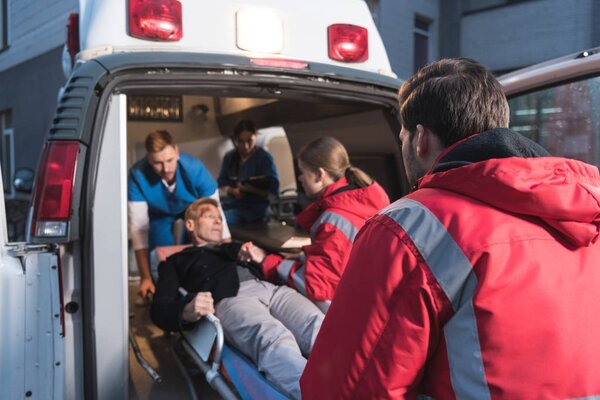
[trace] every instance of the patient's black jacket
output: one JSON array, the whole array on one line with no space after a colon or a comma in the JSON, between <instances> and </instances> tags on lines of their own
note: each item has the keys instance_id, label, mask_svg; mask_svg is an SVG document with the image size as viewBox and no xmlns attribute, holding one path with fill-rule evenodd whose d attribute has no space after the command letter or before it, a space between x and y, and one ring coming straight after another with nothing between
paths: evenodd
<instances>
[{"instance_id":1,"label":"patient's black jacket","mask_svg":"<svg viewBox=\"0 0 600 400\"><path fill-rule=\"evenodd\" d=\"M223 298L236 296L240 285L236 267L238 254L242 243L233 242L219 245L193 246L172 255L158 265L159 276L150 312L152 321L161 328L168 331L176 331L189 329L195 324L182 321L182 314L184 306L195 297L198 292L211 292L216 305ZM184 288L188 293L184 296L178 288Z\"/></svg>"}]
</instances>

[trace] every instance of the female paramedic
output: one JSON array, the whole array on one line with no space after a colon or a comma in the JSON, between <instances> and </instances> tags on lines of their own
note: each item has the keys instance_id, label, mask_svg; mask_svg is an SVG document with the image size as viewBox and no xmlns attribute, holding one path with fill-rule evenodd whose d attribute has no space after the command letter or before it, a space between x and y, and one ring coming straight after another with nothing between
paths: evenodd
<instances>
[{"instance_id":1,"label":"female paramedic","mask_svg":"<svg viewBox=\"0 0 600 400\"><path fill-rule=\"evenodd\" d=\"M297 259L285 259L279 255L273 254L267 255L256 246L248 250L254 262L262 263L262 270L266 280L282 280L305 295L326 312L347 263L355 235L369 217L389 204L389 199L382 187L361 170L351 165L346 149L339 141L331 137L321 137L304 146L298 154L298 165L301 173L299 179L307 196L317 198L295 218L301 228L310 232L311 245L305 246Z\"/></svg>"}]
</instances>

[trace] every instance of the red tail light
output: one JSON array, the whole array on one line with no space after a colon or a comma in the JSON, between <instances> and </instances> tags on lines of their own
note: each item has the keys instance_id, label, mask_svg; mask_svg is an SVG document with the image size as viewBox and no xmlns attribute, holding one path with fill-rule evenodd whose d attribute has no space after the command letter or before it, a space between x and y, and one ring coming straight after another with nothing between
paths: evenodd
<instances>
[{"instance_id":1,"label":"red tail light","mask_svg":"<svg viewBox=\"0 0 600 400\"><path fill-rule=\"evenodd\" d=\"M368 29L359 26L347 24L333 24L328 27L328 44L329 56L331 59L345 62L362 62L368 60Z\"/></svg>"},{"instance_id":2,"label":"red tail light","mask_svg":"<svg viewBox=\"0 0 600 400\"><path fill-rule=\"evenodd\" d=\"M72 60L75 56L79 51L79 18L78 13L71 13L68 18L67 31L67 48Z\"/></svg>"},{"instance_id":3,"label":"red tail light","mask_svg":"<svg viewBox=\"0 0 600 400\"><path fill-rule=\"evenodd\" d=\"M44 149L38 170L38 174L35 187L32 234L37 237L64 237L68 235L68 223L71 216L71 209L75 169L79 147L79 143L74 141L61 141L59 142L48 142Z\"/></svg>"},{"instance_id":4,"label":"red tail light","mask_svg":"<svg viewBox=\"0 0 600 400\"><path fill-rule=\"evenodd\" d=\"M182 10L181 3L176 0L129 0L129 34L133 37L150 40L163 41L179 41L182 37Z\"/></svg>"}]
</instances>

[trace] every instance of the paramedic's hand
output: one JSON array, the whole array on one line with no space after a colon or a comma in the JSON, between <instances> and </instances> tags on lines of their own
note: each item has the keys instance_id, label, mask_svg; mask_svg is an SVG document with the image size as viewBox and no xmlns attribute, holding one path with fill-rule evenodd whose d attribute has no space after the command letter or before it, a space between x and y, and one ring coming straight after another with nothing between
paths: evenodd
<instances>
[{"instance_id":1,"label":"paramedic's hand","mask_svg":"<svg viewBox=\"0 0 600 400\"><path fill-rule=\"evenodd\" d=\"M267 253L263 249L255 245L251 242L247 242L242 245L238 257L240 261L245 262L254 262L260 264L264 259Z\"/></svg>"},{"instance_id":2,"label":"paramedic's hand","mask_svg":"<svg viewBox=\"0 0 600 400\"><path fill-rule=\"evenodd\" d=\"M144 299L148 296L149 293L154 294L155 290L155 287L153 282L151 278L142 278L140 282L139 290L138 291L138 295Z\"/></svg>"},{"instance_id":3,"label":"paramedic's hand","mask_svg":"<svg viewBox=\"0 0 600 400\"><path fill-rule=\"evenodd\" d=\"M230 187L228 190L228 194L233 197L237 199L240 199L245 195L239 187Z\"/></svg>"},{"instance_id":4,"label":"paramedic's hand","mask_svg":"<svg viewBox=\"0 0 600 400\"><path fill-rule=\"evenodd\" d=\"M193 299L184 306L183 312L182 316L185 321L193 322L197 321L204 316L215 312L214 308L214 304L212 296L210 292L199 292Z\"/></svg>"},{"instance_id":5,"label":"paramedic's hand","mask_svg":"<svg viewBox=\"0 0 600 400\"><path fill-rule=\"evenodd\" d=\"M248 193L256 195L267 199L269 194L267 189L260 189L250 184L246 183L240 183L238 187L239 187L240 192L243 194Z\"/></svg>"},{"instance_id":6,"label":"paramedic's hand","mask_svg":"<svg viewBox=\"0 0 600 400\"><path fill-rule=\"evenodd\" d=\"M242 195L245 193L256 193L256 189L253 185L245 183L241 183L238 185L238 189Z\"/></svg>"}]
</instances>

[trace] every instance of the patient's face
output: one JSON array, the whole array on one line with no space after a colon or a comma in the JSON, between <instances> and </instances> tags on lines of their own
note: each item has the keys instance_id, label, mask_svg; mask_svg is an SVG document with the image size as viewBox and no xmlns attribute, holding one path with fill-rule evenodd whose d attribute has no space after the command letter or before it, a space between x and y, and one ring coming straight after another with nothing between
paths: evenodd
<instances>
[{"instance_id":1,"label":"patient's face","mask_svg":"<svg viewBox=\"0 0 600 400\"><path fill-rule=\"evenodd\" d=\"M204 244L208 243L219 244L222 240L222 218L218 209L214 206L210 204L206 204L199 207L195 219L186 220L186 227L192 236L192 240L194 244Z\"/></svg>"}]
</instances>

